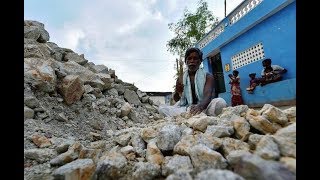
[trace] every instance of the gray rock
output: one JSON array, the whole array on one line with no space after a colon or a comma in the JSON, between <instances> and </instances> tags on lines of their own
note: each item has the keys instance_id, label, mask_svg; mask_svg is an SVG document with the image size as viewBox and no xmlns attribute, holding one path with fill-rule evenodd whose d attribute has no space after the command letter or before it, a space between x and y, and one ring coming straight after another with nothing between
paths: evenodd
<instances>
[{"instance_id":1,"label":"gray rock","mask_svg":"<svg viewBox=\"0 0 320 180\"><path fill-rule=\"evenodd\" d=\"M234 115L240 116L244 116L248 109L249 109L247 105L238 105L240 106L230 107L224 108L219 116L220 118L224 118L229 119Z\"/></svg>"},{"instance_id":2,"label":"gray rock","mask_svg":"<svg viewBox=\"0 0 320 180\"><path fill-rule=\"evenodd\" d=\"M67 73L63 71L61 71L61 70L57 68L56 70L55 68L55 72L59 80L60 79L61 79L65 77L66 75L67 77Z\"/></svg>"},{"instance_id":3,"label":"gray rock","mask_svg":"<svg viewBox=\"0 0 320 180\"><path fill-rule=\"evenodd\" d=\"M273 136L273 137L278 145L282 156L294 157L295 159L296 155L296 123L294 123L290 125L277 131Z\"/></svg>"},{"instance_id":4,"label":"gray rock","mask_svg":"<svg viewBox=\"0 0 320 180\"><path fill-rule=\"evenodd\" d=\"M234 172L228 170L214 169L209 169L202 171L196 175L195 180L209 180L207 179L214 180L244 180L244 178L239 175L234 173Z\"/></svg>"},{"instance_id":5,"label":"gray rock","mask_svg":"<svg viewBox=\"0 0 320 180\"><path fill-rule=\"evenodd\" d=\"M279 136L273 136L274 139L276 143L277 143L280 150L281 157L282 156L292 157L296 158L296 143L292 142L289 138L287 138Z\"/></svg>"},{"instance_id":6,"label":"gray rock","mask_svg":"<svg viewBox=\"0 0 320 180\"><path fill-rule=\"evenodd\" d=\"M226 157L226 158L229 164L234 164L238 162L242 157L243 156L249 155L253 154L249 152L244 150L237 150L230 152Z\"/></svg>"},{"instance_id":7,"label":"gray rock","mask_svg":"<svg viewBox=\"0 0 320 180\"><path fill-rule=\"evenodd\" d=\"M249 145L245 142L243 142L239 140L227 137L221 138L222 140L222 150L224 154L224 156L226 156L233 151L237 150L241 150L248 151L250 150Z\"/></svg>"},{"instance_id":8,"label":"gray rock","mask_svg":"<svg viewBox=\"0 0 320 180\"><path fill-rule=\"evenodd\" d=\"M148 143L149 143L149 141L153 139L157 136L158 136L158 130L157 132L154 128L148 127L150 128L143 128L141 131L140 135L143 140Z\"/></svg>"},{"instance_id":9,"label":"gray rock","mask_svg":"<svg viewBox=\"0 0 320 180\"><path fill-rule=\"evenodd\" d=\"M95 66L91 66L90 69L92 71L96 73L102 73L107 74L108 72L108 67L107 67L104 65L93 65Z\"/></svg>"},{"instance_id":10,"label":"gray rock","mask_svg":"<svg viewBox=\"0 0 320 180\"><path fill-rule=\"evenodd\" d=\"M277 131L274 135L275 136L282 137L288 139L288 141L293 142L291 143L296 143L296 123L292 123L294 124L288 125L288 126Z\"/></svg>"},{"instance_id":11,"label":"gray rock","mask_svg":"<svg viewBox=\"0 0 320 180\"><path fill-rule=\"evenodd\" d=\"M128 102L135 105L140 105L141 103L137 94L135 94L137 93L131 90L127 89L126 89L124 93L124 97L126 100Z\"/></svg>"},{"instance_id":12,"label":"gray rock","mask_svg":"<svg viewBox=\"0 0 320 180\"><path fill-rule=\"evenodd\" d=\"M162 153L158 147L157 146L154 139L150 141L149 142L147 145L146 157L147 161L154 164L161 165L164 161L164 157Z\"/></svg>"},{"instance_id":13,"label":"gray rock","mask_svg":"<svg viewBox=\"0 0 320 180\"><path fill-rule=\"evenodd\" d=\"M34 110L30 109L30 108L25 106L24 109L24 119L33 119L34 117L34 113L35 115Z\"/></svg>"},{"instance_id":14,"label":"gray rock","mask_svg":"<svg viewBox=\"0 0 320 180\"><path fill-rule=\"evenodd\" d=\"M45 56L41 51L41 50L38 45L32 44L25 44L24 47L24 58L44 58Z\"/></svg>"},{"instance_id":15,"label":"gray rock","mask_svg":"<svg viewBox=\"0 0 320 180\"><path fill-rule=\"evenodd\" d=\"M133 134L131 138L131 143L134 149L137 153L138 155L139 153L140 157L144 157L145 154L146 144L143 140L139 134Z\"/></svg>"},{"instance_id":16,"label":"gray rock","mask_svg":"<svg viewBox=\"0 0 320 180\"><path fill-rule=\"evenodd\" d=\"M109 69L108 73L112 78L116 78L115 71L116 70Z\"/></svg>"},{"instance_id":17,"label":"gray rock","mask_svg":"<svg viewBox=\"0 0 320 180\"><path fill-rule=\"evenodd\" d=\"M65 152L61 154L54 158L55 159L50 160L50 165L55 166L60 166L68 163L73 161L79 157L79 154L81 150L83 147L79 142L75 142L72 146L69 147L68 151Z\"/></svg>"},{"instance_id":18,"label":"gray rock","mask_svg":"<svg viewBox=\"0 0 320 180\"><path fill-rule=\"evenodd\" d=\"M60 70L64 72L68 75L78 75L81 80L86 84L89 84L85 82L88 82L92 80L92 79L97 78L97 75L91 71L77 63L73 61L67 61L69 62L60 63L62 62L57 62L57 65Z\"/></svg>"},{"instance_id":19,"label":"gray rock","mask_svg":"<svg viewBox=\"0 0 320 180\"><path fill-rule=\"evenodd\" d=\"M141 102L144 103L148 103L149 102L149 98L151 97L148 96L144 96L141 98Z\"/></svg>"},{"instance_id":20,"label":"gray rock","mask_svg":"<svg viewBox=\"0 0 320 180\"><path fill-rule=\"evenodd\" d=\"M180 141L181 137L181 130L179 126L171 124L169 124L164 126L163 126L159 132L157 137L156 144L160 150L173 150L175 145Z\"/></svg>"},{"instance_id":21,"label":"gray rock","mask_svg":"<svg viewBox=\"0 0 320 180\"><path fill-rule=\"evenodd\" d=\"M121 84L114 84L114 87L117 91L119 95L123 95L125 91L125 87Z\"/></svg>"},{"instance_id":22,"label":"gray rock","mask_svg":"<svg viewBox=\"0 0 320 180\"><path fill-rule=\"evenodd\" d=\"M93 89L92 94L94 94L96 98L103 98L104 96L99 88L94 88L94 91Z\"/></svg>"},{"instance_id":23,"label":"gray rock","mask_svg":"<svg viewBox=\"0 0 320 180\"><path fill-rule=\"evenodd\" d=\"M294 106L295 107L291 107L287 109L283 110L283 111L287 116L289 121L292 122L296 122L296 107Z\"/></svg>"},{"instance_id":24,"label":"gray rock","mask_svg":"<svg viewBox=\"0 0 320 180\"><path fill-rule=\"evenodd\" d=\"M96 174L97 179L117 179L121 178L124 174L125 170L124 168L127 164L127 161L125 157L120 153L115 152L111 152L101 160L98 162L95 174Z\"/></svg>"},{"instance_id":25,"label":"gray rock","mask_svg":"<svg viewBox=\"0 0 320 180\"><path fill-rule=\"evenodd\" d=\"M184 128L181 132L181 136L183 137L188 135L192 135L193 131L191 128L188 127Z\"/></svg>"},{"instance_id":26,"label":"gray rock","mask_svg":"<svg viewBox=\"0 0 320 180\"><path fill-rule=\"evenodd\" d=\"M128 104L127 102L123 104L121 108L121 117L128 116L132 108L129 103Z\"/></svg>"},{"instance_id":27,"label":"gray rock","mask_svg":"<svg viewBox=\"0 0 320 180\"><path fill-rule=\"evenodd\" d=\"M192 161L192 163L197 172L207 169L211 168L218 169L223 169L227 167L227 160L219 153L202 144L199 144L191 148L190 153L190 157Z\"/></svg>"},{"instance_id":28,"label":"gray rock","mask_svg":"<svg viewBox=\"0 0 320 180\"><path fill-rule=\"evenodd\" d=\"M281 129L281 126L279 124L270 122L265 116L258 115L261 114L257 111L252 109L250 109L247 111L246 118L249 121L250 125L259 131L264 134L274 134L277 130Z\"/></svg>"},{"instance_id":29,"label":"gray rock","mask_svg":"<svg viewBox=\"0 0 320 180\"><path fill-rule=\"evenodd\" d=\"M148 95L144 92L140 92L142 91L138 90L136 91L139 98L140 99L145 96L146 96Z\"/></svg>"},{"instance_id":30,"label":"gray rock","mask_svg":"<svg viewBox=\"0 0 320 180\"><path fill-rule=\"evenodd\" d=\"M96 76L91 79L85 82L85 84L88 84L94 88L97 88L101 90L102 92L105 88L105 83L97 76Z\"/></svg>"},{"instance_id":31,"label":"gray rock","mask_svg":"<svg viewBox=\"0 0 320 180\"><path fill-rule=\"evenodd\" d=\"M89 61L84 58L80 56L76 53L72 52L69 53L67 53L64 57L64 61L74 61L79 64L82 65L86 64L86 63Z\"/></svg>"},{"instance_id":32,"label":"gray rock","mask_svg":"<svg viewBox=\"0 0 320 180\"><path fill-rule=\"evenodd\" d=\"M24 37L26 38L33 39L41 43L44 43L48 41L50 37L48 32L44 29L44 25L41 23L33 21L33 22L30 21L24 24Z\"/></svg>"},{"instance_id":33,"label":"gray rock","mask_svg":"<svg viewBox=\"0 0 320 180\"><path fill-rule=\"evenodd\" d=\"M63 61L64 54L65 54L63 50L61 49L63 48L58 47L58 45L52 42L47 42L46 45L47 45L52 49L53 53L51 55L55 60L59 61Z\"/></svg>"},{"instance_id":34,"label":"gray rock","mask_svg":"<svg viewBox=\"0 0 320 180\"><path fill-rule=\"evenodd\" d=\"M248 139L248 143L250 147L250 149L254 150L256 147L256 146L262 138L264 135L255 134L251 134Z\"/></svg>"},{"instance_id":35,"label":"gray rock","mask_svg":"<svg viewBox=\"0 0 320 180\"><path fill-rule=\"evenodd\" d=\"M24 26L36 26L40 28L44 28L44 24L40 22L32 20L24 20Z\"/></svg>"},{"instance_id":36,"label":"gray rock","mask_svg":"<svg viewBox=\"0 0 320 180\"><path fill-rule=\"evenodd\" d=\"M113 96L116 97L118 96L118 92L117 89L113 88L111 90L110 88L107 92L108 94Z\"/></svg>"},{"instance_id":37,"label":"gray rock","mask_svg":"<svg viewBox=\"0 0 320 180\"><path fill-rule=\"evenodd\" d=\"M150 180L154 179L158 176L160 175L161 171L160 166L158 165L147 162L139 162L135 164L133 170L134 171L132 175L134 180L142 180L140 179Z\"/></svg>"},{"instance_id":38,"label":"gray rock","mask_svg":"<svg viewBox=\"0 0 320 180\"><path fill-rule=\"evenodd\" d=\"M62 122L67 122L68 120L68 118L63 114L65 113L59 113L58 115L57 113L56 120Z\"/></svg>"},{"instance_id":39,"label":"gray rock","mask_svg":"<svg viewBox=\"0 0 320 180\"><path fill-rule=\"evenodd\" d=\"M193 166L189 157L190 156L185 156L175 155L173 156L166 156L164 162L162 166L162 174L163 176L167 176L179 170L187 171L191 171L193 170Z\"/></svg>"},{"instance_id":40,"label":"gray rock","mask_svg":"<svg viewBox=\"0 0 320 180\"><path fill-rule=\"evenodd\" d=\"M191 148L199 144L204 145L213 150L215 150L221 147L222 143L223 142L219 139L221 138L214 137L206 134L200 134L196 135L189 135L183 136L179 142L175 145L174 149L174 153L182 155L190 155L190 152Z\"/></svg>"},{"instance_id":41,"label":"gray rock","mask_svg":"<svg viewBox=\"0 0 320 180\"><path fill-rule=\"evenodd\" d=\"M250 135L252 133L248 132L250 131L250 125L245 118L241 117L240 117L236 119L235 119L231 122L233 123L233 127L235 130L235 136L239 139L243 141L246 141Z\"/></svg>"},{"instance_id":42,"label":"gray rock","mask_svg":"<svg viewBox=\"0 0 320 180\"><path fill-rule=\"evenodd\" d=\"M92 159L95 164L98 163L100 157L102 153L102 149L96 149L84 148L80 151L79 158L80 159Z\"/></svg>"},{"instance_id":43,"label":"gray rock","mask_svg":"<svg viewBox=\"0 0 320 180\"><path fill-rule=\"evenodd\" d=\"M265 104L259 112L269 120L269 121L280 124L281 125L285 125L288 121L287 115L280 109L270 104Z\"/></svg>"},{"instance_id":44,"label":"gray rock","mask_svg":"<svg viewBox=\"0 0 320 180\"><path fill-rule=\"evenodd\" d=\"M84 84L84 89L85 93L88 93L86 94L93 92L94 90L90 85L86 84L85 86Z\"/></svg>"},{"instance_id":45,"label":"gray rock","mask_svg":"<svg viewBox=\"0 0 320 180\"><path fill-rule=\"evenodd\" d=\"M185 171L180 171L180 170L178 171L173 174L169 175L166 179L167 180L193 180L193 179L189 172Z\"/></svg>"},{"instance_id":46,"label":"gray rock","mask_svg":"<svg viewBox=\"0 0 320 180\"><path fill-rule=\"evenodd\" d=\"M249 154L245 154L238 158L238 159L239 160L230 162L234 172L246 179L257 179L262 180L266 179L281 180L296 179L296 175L287 168L286 166L281 163L275 161L269 160L265 160L260 157L256 155Z\"/></svg>"},{"instance_id":47,"label":"gray rock","mask_svg":"<svg viewBox=\"0 0 320 180\"><path fill-rule=\"evenodd\" d=\"M277 144L271 135L267 135L263 137L262 138L257 145L255 153L256 154L265 159L270 160L278 160L280 157L280 151Z\"/></svg>"},{"instance_id":48,"label":"gray rock","mask_svg":"<svg viewBox=\"0 0 320 180\"><path fill-rule=\"evenodd\" d=\"M59 91L62 95L66 103L67 104L69 105L79 100L82 96L84 92L84 87L83 83L79 77L80 76L74 75L67 75L62 81L59 87Z\"/></svg>"},{"instance_id":49,"label":"gray rock","mask_svg":"<svg viewBox=\"0 0 320 180\"><path fill-rule=\"evenodd\" d=\"M112 87L113 80L110 76L109 74L98 73L97 76L105 83L104 88L105 89L111 89Z\"/></svg>"},{"instance_id":50,"label":"gray rock","mask_svg":"<svg viewBox=\"0 0 320 180\"><path fill-rule=\"evenodd\" d=\"M55 180L56 179L91 179L92 175L93 176L95 169L95 165L92 159L79 159L77 160L76 160L67 164L56 169L52 174Z\"/></svg>"},{"instance_id":51,"label":"gray rock","mask_svg":"<svg viewBox=\"0 0 320 180\"><path fill-rule=\"evenodd\" d=\"M296 174L296 160L295 158L287 157L281 157L280 160L280 162L284 164L289 170L295 174Z\"/></svg>"},{"instance_id":52,"label":"gray rock","mask_svg":"<svg viewBox=\"0 0 320 180\"><path fill-rule=\"evenodd\" d=\"M53 142L53 143L55 147L55 150L60 154L66 152L71 145L75 143L75 140L72 138L68 139L62 138L54 138L50 140Z\"/></svg>"},{"instance_id":53,"label":"gray rock","mask_svg":"<svg viewBox=\"0 0 320 180\"><path fill-rule=\"evenodd\" d=\"M114 141L123 146L129 145L128 144L129 142L131 137L131 133L125 133L127 134L123 134L119 136L117 136L114 140Z\"/></svg>"},{"instance_id":54,"label":"gray rock","mask_svg":"<svg viewBox=\"0 0 320 180\"><path fill-rule=\"evenodd\" d=\"M43 163L50 160L50 159L56 155L56 153L51 149L46 149L48 148L43 149L39 149L37 148L35 149L29 149L24 151L24 154L25 158L35 160L40 163Z\"/></svg>"},{"instance_id":55,"label":"gray rock","mask_svg":"<svg viewBox=\"0 0 320 180\"><path fill-rule=\"evenodd\" d=\"M138 123L140 122L140 119L138 117L136 112L132 109L131 110L128 116L133 122Z\"/></svg>"},{"instance_id":56,"label":"gray rock","mask_svg":"<svg viewBox=\"0 0 320 180\"><path fill-rule=\"evenodd\" d=\"M47 59L51 58L53 52L50 47L46 44L44 44L36 42L32 42L31 44L24 44L24 57L27 58L32 58Z\"/></svg>"},{"instance_id":57,"label":"gray rock","mask_svg":"<svg viewBox=\"0 0 320 180\"><path fill-rule=\"evenodd\" d=\"M49 92L47 93L54 92L57 78L54 70L53 67L52 69L53 63L51 59L44 61L38 58L24 58L24 79L25 83L29 83L30 84L37 89L44 92Z\"/></svg>"},{"instance_id":58,"label":"gray rock","mask_svg":"<svg viewBox=\"0 0 320 180\"><path fill-rule=\"evenodd\" d=\"M233 127L229 127L221 126L211 125L213 126L208 126L205 132L205 134L206 134L216 137L227 137L231 136L234 132L234 131Z\"/></svg>"},{"instance_id":59,"label":"gray rock","mask_svg":"<svg viewBox=\"0 0 320 180\"><path fill-rule=\"evenodd\" d=\"M120 149L120 152L125 156L129 154L129 153L133 153L134 152L134 148L132 146L128 145Z\"/></svg>"}]
</instances>

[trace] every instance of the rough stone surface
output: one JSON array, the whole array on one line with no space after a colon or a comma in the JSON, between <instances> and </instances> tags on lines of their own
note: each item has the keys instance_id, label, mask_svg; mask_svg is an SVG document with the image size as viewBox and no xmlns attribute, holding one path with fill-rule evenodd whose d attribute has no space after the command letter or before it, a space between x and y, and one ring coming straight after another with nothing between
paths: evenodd
<instances>
[{"instance_id":1,"label":"rough stone surface","mask_svg":"<svg viewBox=\"0 0 320 180\"><path fill-rule=\"evenodd\" d=\"M174 117L164 117L159 114L157 103L133 84L122 81L116 74L116 70L108 69L108 64L100 65L87 61L84 54L79 54L68 48L60 47L53 42L48 42L50 36L46 32L44 24L36 21L28 20L24 22L25 31L24 46L24 179L30 180L39 179L145 179L191 180L198 178L237 179L236 173L244 179L295 179L296 169L296 140L295 107L284 110L267 105L263 108L254 110L245 105L225 108L222 113L215 117L207 115L203 113L193 116L189 113L183 113ZM211 131L211 127L216 127L215 131ZM211 177L211 170L215 175Z\"/></svg>"},{"instance_id":2,"label":"rough stone surface","mask_svg":"<svg viewBox=\"0 0 320 180\"><path fill-rule=\"evenodd\" d=\"M207 169L209 170L205 170L197 174L195 180L208 180L206 179L215 180L244 180L244 178L237 174L232 172L232 171L227 170L213 169Z\"/></svg>"},{"instance_id":3,"label":"rough stone surface","mask_svg":"<svg viewBox=\"0 0 320 180\"><path fill-rule=\"evenodd\" d=\"M80 79L79 76L71 75L67 75L63 80L60 89L61 94L63 95L64 99L67 104L71 104L79 100L82 96L84 92L84 88L83 83Z\"/></svg>"},{"instance_id":4,"label":"rough stone surface","mask_svg":"<svg viewBox=\"0 0 320 180\"><path fill-rule=\"evenodd\" d=\"M174 155L173 157L169 156L165 157L164 164L163 162L162 169L162 175L167 176L179 170L190 171L194 170L193 169L193 166L189 157L190 156L186 156Z\"/></svg>"},{"instance_id":5,"label":"rough stone surface","mask_svg":"<svg viewBox=\"0 0 320 180\"><path fill-rule=\"evenodd\" d=\"M95 168L95 166L92 160L90 159L79 159L60 167L53 172L53 177L56 179L76 179L83 180L90 179L93 175Z\"/></svg>"}]
</instances>

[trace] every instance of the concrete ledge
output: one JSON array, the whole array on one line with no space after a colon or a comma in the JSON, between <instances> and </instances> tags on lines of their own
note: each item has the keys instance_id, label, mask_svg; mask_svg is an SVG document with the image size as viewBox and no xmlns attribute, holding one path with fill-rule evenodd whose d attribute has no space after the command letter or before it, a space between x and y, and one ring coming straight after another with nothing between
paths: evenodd
<instances>
[{"instance_id":1,"label":"concrete ledge","mask_svg":"<svg viewBox=\"0 0 320 180\"><path fill-rule=\"evenodd\" d=\"M277 107L288 106L296 106L296 99L292 100L288 100L282 101L270 102L267 104L270 104ZM264 106L264 104L256 104L252 103L254 104L247 104L249 108L260 108Z\"/></svg>"}]
</instances>

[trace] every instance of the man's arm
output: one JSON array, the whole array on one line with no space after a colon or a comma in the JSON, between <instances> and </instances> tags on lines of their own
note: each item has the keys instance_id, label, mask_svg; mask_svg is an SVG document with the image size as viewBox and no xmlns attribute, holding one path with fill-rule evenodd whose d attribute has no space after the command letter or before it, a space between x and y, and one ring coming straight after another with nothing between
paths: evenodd
<instances>
[{"instance_id":1,"label":"man's arm","mask_svg":"<svg viewBox=\"0 0 320 180\"><path fill-rule=\"evenodd\" d=\"M282 74L287 72L287 69L284 68L278 65L272 65L272 67L274 71Z\"/></svg>"},{"instance_id":2,"label":"man's arm","mask_svg":"<svg viewBox=\"0 0 320 180\"><path fill-rule=\"evenodd\" d=\"M214 84L214 79L213 75L207 73L206 78L206 82L204 88L204 93L203 91L204 96L202 101L198 104L194 106L191 107L190 112L192 114L196 114L201 112L206 109L208 105L211 101L212 95L214 98L213 94Z\"/></svg>"},{"instance_id":3,"label":"man's arm","mask_svg":"<svg viewBox=\"0 0 320 180\"><path fill-rule=\"evenodd\" d=\"M265 76L264 69L262 69L261 74L262 78L263 77Z\"/></svg>"}]
</instances>

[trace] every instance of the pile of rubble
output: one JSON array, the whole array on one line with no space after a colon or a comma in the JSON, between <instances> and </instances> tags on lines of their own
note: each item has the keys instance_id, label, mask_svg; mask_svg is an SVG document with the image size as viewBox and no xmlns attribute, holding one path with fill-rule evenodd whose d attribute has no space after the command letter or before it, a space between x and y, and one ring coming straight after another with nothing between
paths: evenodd
<instances>
[{"instance_id":1,"label":"pile of rubble","mask_svg":"<svg viewBox=\"0 0 320 180\"><path fill-rule=\"evenodd\" d=\"M60 47L49 41L49 34L40 22L25 20L24 25L24 137L24 173L25 179L187 179L296 179L296 136L295 107L283 110L267 104L260 110L251 109L244 105L225 108L221 114L217 117L208 116L202 113L194 116L186 113L170 118L164 118L157 112L157 107L147 95L132 84L123 82L115 75L115 71L103 65L96 65L69 49Z\"/></svg>"}]
</instances>

